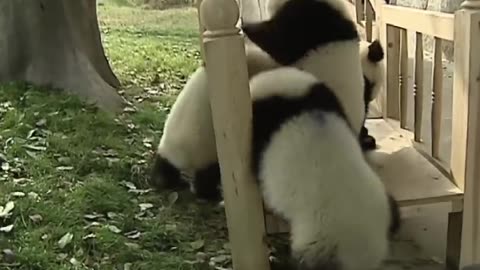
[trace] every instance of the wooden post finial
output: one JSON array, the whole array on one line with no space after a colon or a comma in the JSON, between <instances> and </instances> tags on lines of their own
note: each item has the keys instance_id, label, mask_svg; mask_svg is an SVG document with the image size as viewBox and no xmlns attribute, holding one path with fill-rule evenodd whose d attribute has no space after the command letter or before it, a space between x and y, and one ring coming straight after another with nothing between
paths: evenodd
<instances>
[{"instance_id":1,"label":"wooden post finial","mask_svg":"<svg viewBox=\"0 0 480 270\"><path fill-rule=\"evenodd\" d=\"M203 23L207 31L204 35L206 37L211 37L215 36L232 34L237 33L240 31L236 26L240 15L238 6L236 0L203 0L200 6L200 16Z\"/></svg>"},{"instance_id":2,"label":"wooden post finial","mask_svg":"<svg viewBox=\"0 0 480 270\"><path fill-rule=\"evenodd\" d=\"M480 10L480 0L466 0L461 4L461 8L464 9Z\"/></svg>"}]
</instances>

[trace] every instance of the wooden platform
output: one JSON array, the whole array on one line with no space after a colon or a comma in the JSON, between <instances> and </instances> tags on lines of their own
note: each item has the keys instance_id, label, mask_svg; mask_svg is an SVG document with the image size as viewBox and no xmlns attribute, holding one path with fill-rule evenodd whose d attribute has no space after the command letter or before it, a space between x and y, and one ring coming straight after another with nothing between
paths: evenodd
<instances>
[{"instance_id":1,"label":"wooden platform","mask_svg":"<svg viewBox=\"0 0 480 270\"><path fill-rule=\"evenodd\" d=\"M409 206L442 202L452 202L452 211L461 211L461 205L463 194L450 180L447 173L439 169L429 161L427 157L419 152L413 145L412 140L413 136L410 132L400 129L398 123L394 121L386 121L382 119L370 119L366 121L368 130L377 140L378 149L368 155L368 159L386 185L387 189L391 192L398 202L400 206ZM288 227L285 223L270 214L266 214L266 224L268 233L280 233L288 231Z\"/></svg>"},{"instance_id":2,"label":"wooden platform","mask_svg":"<svg viewBox=\"0 0 480 270\"><path fill-rule=\"evenodd\" d=\"M378 149L369 155L372 164L381 178L385 183L387 187L399 202L401 206L415 205L458 200L463 198L463 192L455 186L450 180L447 173L432 164L428 158L412 146L413 134L404 130L400 130L399 125L396 121L389 121L388 123L382 119L369 119L367 122L367 127L369 131L377 140Z\"/></svg>"}]
</instances>

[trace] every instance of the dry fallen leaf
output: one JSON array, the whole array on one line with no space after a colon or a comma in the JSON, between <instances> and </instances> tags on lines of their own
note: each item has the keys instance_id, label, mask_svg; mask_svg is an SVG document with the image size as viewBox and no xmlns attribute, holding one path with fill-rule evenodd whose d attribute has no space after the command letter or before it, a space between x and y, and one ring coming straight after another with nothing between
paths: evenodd
<instances>
[{"instance_id":1,"label":"dry fallen leaf","mask_svg":"<svg viewBox=\"0 0 480 270\"><path fill-rule=\"evenodd\" d=\"M69 232L65 234L58 242L58 246L62 249L71 242L73 238L73 234Z\"/></svg>"},{"instance_id":2,"label":"dry fallen leaf","mask_svg":"<svg viewBox=\"0 0 480 270\"><path fill-rule=\"evenodd\" d=\"M24 192L16 191L17 192L12 192L11 195L15 197L24 197L25 195L25 193Z\"/></svg>"},{"instance_id":3,"label":"dry fallen leaf","mask_svg":"<svg viewBox=\"0 0 480 270\"><path fill-rule=\"evenodd\" d=\"M190 243L190 245L194 250L198 250L204 247L204 240L200 239L196 241Z\"/></svg>"},{"instance_id":4,"label":"dry fallen leaf","mask_svg":"<svg viewBox=\"0 0 480 270\"><path fill-rule=\"evenodd\" d=\"M153 204L149 203L140 203L139 206L141 211L144 211L153 207Z\"/></svg>"},{"instance_id":5,"label":"dry fallen leaf","mask_svg":"<svg viewBox=\"0 0 480 270\"><path fill-rule=\"evenodd\" d=\"M93 233L89 233L91 234L86 235L83 237L81 238L84 240L95 238L96 238L96 235Z\"/></svg>"},{"instance_id":6,"label":"dry fallen leaf","mask_svg":"<svg viewBox=\"0 0 480 270\"><path fill-rule=\"evenodd\" d=\"M9 216L11 211L14 209L15 205L13 201L9 201L5 206L5 207L0 206L0 218L4 218Z\"/></svg>"},{"instance_id":7,"label":"dry fallen leaf","mask_svg":"<svg viewBox=\"0 0 480 270\"><path fill-rule=\"evenodd\" d=\"M11 232L14 226L13 224L3 227L0 227L0 232L4 232L7 233Z\"/></svg>"},{"instance_id":8,"label":"dry fallen leaf","mask_svg":"<svg viewBox=\"0 0 480 270\"><path fill-rule=\"evenodd\" d=\"M117 233L117 234L122 232L123 231L114 225L107 225L107 227L111 232L116 233Z\"/></svg>"},{"instance_id":9,"label":"dry fallen leaf","mask_svg":"<svg viewBox=\"0 0 480 270\"><path fill-rule=\"evenodd\" d=\"M168 198L169 206L172 206L178 199L178 194L177 192L173 192L169 194Z\"/></svg>"},{"instance_id":10,"label":"dry fallen leaf","mask_svg":"<svg viewBox=\"0 0 480 270\"><path fill-rule=\"evenodd\" d=\"M16 256L14 252L10 249L5 249L2 251L3 257L3 261L7 263L14 263L15 259L16 261Z\"/></svg>"},{"instance_id":11,"label":"dry fallen leaf","mask_svg":"<svg viewBox=\"0 0 480 270\"><path fill-rule=\"evenodd\" d=\"M38 214L33 214L35 215L30 215L29 218L35 223L41 222L43 219L43 217L42 216Z\"/></svg>"}]
</instances>

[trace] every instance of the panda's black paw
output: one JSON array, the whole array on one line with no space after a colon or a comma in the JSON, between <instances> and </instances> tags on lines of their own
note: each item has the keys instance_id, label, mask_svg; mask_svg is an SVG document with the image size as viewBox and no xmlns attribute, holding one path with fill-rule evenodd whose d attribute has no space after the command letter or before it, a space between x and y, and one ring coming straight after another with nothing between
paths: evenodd
<instances>
[{"instance_id":1,"label":"panda's black paw","mask_svg":"<svg viewBox=\"0 0 480 270\"><path fill-rule=\"evenodd\" d=\"M366 135L366 136L361 138L361 146L364 151L368 151L375 150L377 147L375 138L370 135Z\"/></svg>"},{"instance_id":2,"label":"panda's black paw","mask_svg":"<svg viewBox=\"0 0 480 270\"><path fill-rule=\"evenodd\" d=\"M374 137L368 134L368 129L364 126L363 126L360 133L359 139L361 147L363 151L368 151L376 149L377 145L376 146L376 141Z\"/></svg>"},{"instance_id":3,"label":"panda's black paw","mask_svg":"<svg viewBox=\"0 0 480 270\"><path fill-rule=\"evenodd\" d=\"M180 170L173 165L170 161L160 155L156 155L154 159L153 167L151 173L149 181L152 186L160 190L165 189L173 189L178 190L187 188L188 184L182 179Z\"/></svg>"},{"instance_id":4,"label":"panda's black paw","mask_svg":"<svg viewBox=\"0 0 480 270\"><path fill-rule=\"evenodd\" d=\"M219 202L222 200L221 183L220 168L218 162L212 164L201 169L196 172L191 189L194 194L201 199L214 202Z\"/></svg>"}]
</instances>

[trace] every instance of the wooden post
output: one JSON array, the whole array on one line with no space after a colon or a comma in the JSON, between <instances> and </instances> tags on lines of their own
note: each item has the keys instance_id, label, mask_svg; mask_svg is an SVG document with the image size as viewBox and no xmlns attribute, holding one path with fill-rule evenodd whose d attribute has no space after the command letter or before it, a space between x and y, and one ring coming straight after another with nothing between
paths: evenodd
<instances>
[{"instance_id":1,"label":"wooden post","mask_svg":"<svg viewBox=\"0 0 480 270\"><path fill-rule=\"evenodd\" d=\"M203 42L202 34L204 33L205 29L205 28L201 19L200 12L200 6L202 2L202 0L195 0L195 6L197 10L198 16L199 31L200 35L199 34L200 45L199 43L200 49L200 53L202 64L203 66L205 63L205 56Z\"/></svg>"},{"instance_id":2,"label":"wooden post","mask_svg":"<svg viewBox=\"0 0 480 270\"><path fill-rule=\"evenodd\" d=\"M365 8L365 3L362 3L362 0L354 0L355 5L356 19L357 24L361 24L364 19L364 18L365 12L364 14ZM363 1L367 1L369 0L365 0Z\"/></svg>"},{"instance_id":3,"label":"wooden post","mask_svg":"<svg viewBox=\"0 0 480 270\"><path fill-rule=\"evenodd\" d=\"M244 41L239 29L235 26L239 18L239 11L235 0L203 0L200 9L201 20L207 29L203 36L211 106L224 195L226 214L232 253L233 265L235 270L269 270L268 252L265 237L265 224L262 198L250 167L251 125L252 111L248 80Z\"/></svg>"},{"instance_id":4,"label":"wooden post","mask_svg":"<svg viewBox=\"0 0 480 270\"><path fill-rule=\"evenodd\" d=\"M480 81L480 0L467 0L461 4L462 9L455 13L454 62L455 67L453 97L452 147L451 166L452 175L455 182L464 192L463 220L461 237L460 266L462 267L469 264L480 263Z\"/></svg>"}]
</instances>

